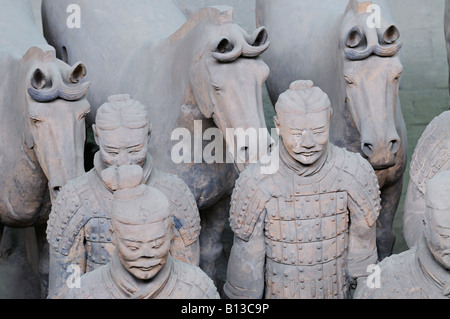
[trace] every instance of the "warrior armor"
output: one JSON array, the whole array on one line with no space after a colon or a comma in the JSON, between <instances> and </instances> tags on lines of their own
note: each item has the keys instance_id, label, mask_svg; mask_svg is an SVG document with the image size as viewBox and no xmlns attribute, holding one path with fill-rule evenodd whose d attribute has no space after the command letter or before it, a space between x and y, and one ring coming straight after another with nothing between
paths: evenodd
<instances>
[{"instance_id":1,"label":"warrior armor","mask_svg":"<svg viewBox=\"0 0 450 319\"><path fill-rule=\"evenodd\" d=\"M450 123L450 111L447 111L435 118L427 127L419 140L412 158L410 173L411 180L417 187L422 194L425 194L425 187L428 181L439 172L450 168L450 129L448 124Z\"/></svg>"},{"instance_id":2,"label":"warrior armor","mask_svg":"<svg viewBox=\"0 0 450 319\"><path fill-rule=\"evenodd\" d=\"M358 239L358 232L373 227L380 211L380 202L377 178L372 168L361 156L330 145L327 160L320 171L309 177L303 177L295 174L286 156L282 157L278 174L264 176L259 174L259 165L254 165L241 175L233 195L230 222L235 235L244 241L248 241L255 231L257 223L264 220L265 252L266 256L265 265L266 298L342 298L347 297L349 279L354 279L365 274L368 263L376 263L377 257L376 247L371 247L365 251L352 249L349 245L351 236L353 241ZM235 291L227 281L226 290Z\"/></svg>"}]
</instances>

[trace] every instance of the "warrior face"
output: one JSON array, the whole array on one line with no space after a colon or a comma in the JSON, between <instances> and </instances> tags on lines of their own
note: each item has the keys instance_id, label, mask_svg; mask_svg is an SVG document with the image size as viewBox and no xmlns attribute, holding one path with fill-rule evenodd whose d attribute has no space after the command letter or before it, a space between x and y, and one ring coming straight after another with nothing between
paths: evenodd
<instances>
[{"instance_id":1,"label":"warrior face","mask_svg":"<svg viewBox=\"0 0 450 319\"><path fill-rule=\"evenodd\" d=\"M124 165L138 165L142 167L145 165L148 151L148 147L149 131L147 127L141 128L128 128L123 126L112 130L103 130L97 129L96 141L100 149L100 156L105 166L110 168L111 166L118 167Z\"/></svg>"},{"instance_id":2,"label":"warrior face","mask_svg":"<svg viewBox=\"0 0 450 319\"><path fill-rule=\"evenodd\" d=\"M300 114L296 113L286 113L278 116L275 123L280 132L284 144L288 153L297 161L303 165L311 165L318 161L326 153L329 140L330 118L330 110L325 110L315 113Z\"/></svg>"},{"instance_id":3,"label":"warrior face","mask_svg":"<svg viewBox=\"0 0 450 319\"><path fill-rule=\"evenodd\" d=\"M171 239L171 233L170 229L167 225L167 220L155 222L149 224L135 225L126 224L118 222L114 223L113 239L122 265L135 277L142 280L150 280L162 269L165 264L169 254Z\"/></svg>"},{"instance_id":4,"label":"warrior face","mask_svg":"<svg viewBox=\"0 0 450 319\"><path fill-rule=\"evenodd\" d=\"M426 211L423 216L424 228L424 235L428 248L435 259L441 266L447 270L450 270L450 203L448 195L450 192L450 171L445 171L435 175L435 176L427 182L425 195Z\"/></svg>"},{"instance_id":5,"label":"warrior face","mask_svg":"<svg viewBox=\"0 0 450 319\"><path fill-rule=\"evenodd\" d=\"M275 106L277 114L274 120L287 151L291 157L303 165L313 165L326 154L329 140L329 132L332 113L331 103L327 95L310 81L296 81L291 84L289 89L285 93L281 94Z\"/></svg>"},{"instance_id":6,"label":"warrior face","mask_svg":"<svg viewBox=\"0 0 450 319\"><path fill-rule=\"evenodd\" d=\"M424 234L429 248L436 261L447 270L450 270L450 209L443 210L432 208L427 208L427 214L425 230Z\"/></svg>"},{"instance_id":7,"label":"warrior face","mask_svg":"<svg viewBox=\"0 0 450 319\"><path fill-rule=\"evenodd\" d=\"M138 165L142 167L145 165L147 157L149 139L151 131L146 108L138 101L134 100L128 95L115 95L108 98L108 101L98 109L96 117L96 123L93 128L95 139L100 149L100 157L105 167L118 167L124 165Z\"/></svg>"}]
</instances>

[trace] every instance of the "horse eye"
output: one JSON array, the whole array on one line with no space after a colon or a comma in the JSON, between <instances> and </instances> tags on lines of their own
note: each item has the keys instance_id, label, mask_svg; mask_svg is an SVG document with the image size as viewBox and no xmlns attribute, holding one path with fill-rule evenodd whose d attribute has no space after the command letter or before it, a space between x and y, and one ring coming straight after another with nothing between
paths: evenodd
<instances>
[{"instance_id":1,"label":"horse eye","mask_svg":"<svg viewBox=\"0 0 450 319\"><path fill-rule=\"evenodd\" d=\"M42 121L40 119L32 117L30 117L31 122L35 125L39 125Z\"/></svg>"},{"instance_id":2,"label":"horse eye","mask_svg":"<svg viewBox=\"0 0 450 319\"><path fill-rule=\"evenodd\" d=\"M353 80L348 76L344 76L345 79L347 83L351 85L354 84Z\"/></svg>"},{"instance_id":3,"label":"horse eye","mask_svg":"<svg viewBox=\"0 0 450 319\"><path fill-rule=\"evenodd\" d=\"M82 114L80 115L79 120L82 120L86 118L86 117L90 112L90 110L86 111Z\"/></svg>"}]
</instances>

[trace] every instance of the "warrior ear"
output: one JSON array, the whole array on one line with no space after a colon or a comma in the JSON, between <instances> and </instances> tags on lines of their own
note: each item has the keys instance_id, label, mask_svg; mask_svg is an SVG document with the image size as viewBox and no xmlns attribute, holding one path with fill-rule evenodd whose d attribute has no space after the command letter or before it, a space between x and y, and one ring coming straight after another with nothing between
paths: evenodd
<instances>
[{"instance_id":1,"label":"warrior ear","mask_svg":"<svg viewBox=\"0 0 450 319\"><path fill-rule=\"evenodd\" d=\"M71 83L77 83L87 75L87 71L85 66L80 61L73 66L69 72L69 79Z\"/></svg>"}]
</instances>

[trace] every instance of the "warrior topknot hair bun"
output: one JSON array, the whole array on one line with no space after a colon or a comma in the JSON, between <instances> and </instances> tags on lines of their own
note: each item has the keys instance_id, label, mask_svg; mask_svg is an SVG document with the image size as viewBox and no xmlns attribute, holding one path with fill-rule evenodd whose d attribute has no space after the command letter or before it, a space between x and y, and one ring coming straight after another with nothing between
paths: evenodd
<instances>
[{"instance_id":1,"label":"warrior topknot hair bun","mask_svg":"<svg viewBox=\"0 0 450 319\"><path fill-rule=\"evenodd\" d=\"M135 165L123 165L125 166L114 167L110 167L106 169L101 172L101 176L103 180L107 187L113 191L124 191L136 188L142 183L143 177L143 170L141 166Z\"/></svg>"}]
</instances>

